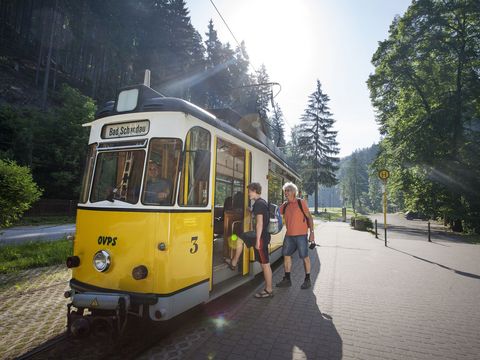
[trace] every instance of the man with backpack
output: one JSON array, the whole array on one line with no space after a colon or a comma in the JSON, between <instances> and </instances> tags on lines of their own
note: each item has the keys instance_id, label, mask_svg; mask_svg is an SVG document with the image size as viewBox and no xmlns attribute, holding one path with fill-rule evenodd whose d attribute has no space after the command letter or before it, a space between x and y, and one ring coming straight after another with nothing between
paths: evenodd
<instances>
[{"instance_id":1,"label":"man with backpack","mask_svg":"<svg viewBox=\"0 0 480 360\"><path fill-rule=\"evenodd\" d=\"M308 254L308 242L315 244L313 219L305 201L297 198L298 189L295 184L288 182L283 187L287 200L281 205L280 210L281 214L284 215L287 231L284 240L282 253L284 257L284 261L285 275L282 281L276 284L277 287L289 287L292 285L290 275L292 264L291 256L298 248L299 257L304 260L305 278L304 282L301 286L301 290L311 288L310 271L311 266ZM310 229L310 233L308 237L308 229Z\"/></svg>"},{"instance_id":2,"label":"man with backpack","mask_svg":"<svg viewBox=\"0 0 480 360\"><path fill-rule=\"evenodd\" d=\"M269 298L273 297L272 278L272 272L269 260L269 251L268 247L271 237L268 230L269 220L269 208L267 203L261 196L262 186L258 183L252 183L247 186L249 199L253 201L252 215L254 220L254 230L246 232L240 235L240 238L248 248L254 247L255 260L259 262L263 271L265 282L265 289L254 296L257 298ZM236 270L240 256L243 250L243 245L241 241L237 240L237 250L233 260L225 259L225 261L231 270Z\"/></svg>"}]
</instances>

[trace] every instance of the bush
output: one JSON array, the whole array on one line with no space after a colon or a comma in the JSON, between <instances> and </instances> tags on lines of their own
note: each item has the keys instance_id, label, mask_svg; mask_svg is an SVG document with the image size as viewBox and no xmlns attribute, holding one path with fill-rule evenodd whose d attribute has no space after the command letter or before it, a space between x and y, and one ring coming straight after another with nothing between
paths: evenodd
<instances>
[{"instance_id":1,"label":"bush","mask_svg":"<svg viewBox=\"0 0 480 360\"><path fill-rule=\"evenodd\" d=\"M369 229L373 229L373 223L371 219L365 216L357 216L351 218L351 226L353 226L355 230L366 231Z\"/></svg>"},{"instance_id":2,"label":"bush","mask_svg":"<svg viewBox=\"0 0 480 360\"><path fill-rule=\"evenodd\" d=\"M0 228L11 225L14 221L19 219L24 212L30 208L32 204L40 198L42 192L34 182L29 168L17 165L14 161L0 159Z\"/></svg>"}]
</instances>

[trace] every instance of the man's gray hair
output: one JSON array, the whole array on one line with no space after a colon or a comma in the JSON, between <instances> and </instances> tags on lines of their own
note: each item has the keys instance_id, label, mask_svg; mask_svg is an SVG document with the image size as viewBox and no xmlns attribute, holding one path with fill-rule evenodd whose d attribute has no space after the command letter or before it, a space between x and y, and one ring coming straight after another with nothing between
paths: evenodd
<instances>
[{"instance_id":1,"label":"man's gray hair","mask_svg":"<svg viewBox=\"0 0 480 360\"><path fill-rule=\"evenodd\" d=\"M284 190L282 191L288 190L292 190L295 194L296 197L298 193L298 188L295 184L291 182L288 182L284 184L282 188Z\"/></svg>"}]
</instances>

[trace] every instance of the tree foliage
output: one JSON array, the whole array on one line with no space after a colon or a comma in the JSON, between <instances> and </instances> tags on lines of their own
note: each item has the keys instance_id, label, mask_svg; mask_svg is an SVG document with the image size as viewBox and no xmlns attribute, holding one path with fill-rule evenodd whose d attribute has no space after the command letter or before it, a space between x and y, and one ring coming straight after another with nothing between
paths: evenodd
<instances>
[{"instance_id":1,"label":"tree foliage","mask_svg":"<svg viewBox=\"0 0 480 360\"><path fill-rule=\"evenodd\" d=\"M286 141L285 138L285 125L284 116L282 111L278 103L275 103L272 111L273 113L271 117L271 139L275 145L285 152Z\"/></svg>"},{"instance_id":2,"label":"tree foliage","mask_svg":"<svg viewBox=\"0 0 480 360\"><path fill-rule=\"evenodd\" d=\"M0 159L0 228L11 225L11 223L20 218L23 213L30 208L31 204L38 200L41 195L41 191L35 183L28 167L18 165L13 161Z\"/></svg>"},{"instance_id":3,"label":"tree foliage","mask_svg":"<svg viewBox=\"0 0 480 360\"><path fill-rule=\"evenodd\" d=\"M88 139L88 128L82 128L82 124L93 120L96 107L92 99L83 95L77 90L63 84L55 100L57 106L53 107L47 113L34 108L23 107L19 108L5 105L0 108L0 126L3 130L0 134L0 154L4 157L15 161L19 164L31 167L33 175L37 183L45 190L44 195L51 198L76 198L78 195L84 156Z\"/></svg>"},{"instance_id":4,"label":"tree foliage","mask_svg":"<svg viewBox=\"0 0 480 360\"><path fill-rule=\"evenodd\" d=\"M340 160L338 175L339 183L338 185L344 206L350 205L355 210L363 213L369 211L377 212L381 211L381 196L382 192L381 185L378 175L372 165L378 153L378 145L372 145L371 147L354 151L352 154Z\"/></svg>"},{"instance_id":5,"label":"tree foliage","mask_svg":"<svg viewBox=\"0 0 480 360\"><path fill-rule=\"evenodd\" d=\"M81 0L24 0L20 1L0 0L0 55L36 64L33 72L30 66L23 66L21 70L35 78L36 85L42 89L42 97L47 98L47 91L58 90L60 84L65 82L101 103L113 99L118 88L142 82L145 69L152 70L151 86L169 96L184 98L204 108L217 108L232 107L241 113L257 111L257 102L265 93L254 87L245 87L255 83L258 74L249 73L249 60L244 42L234 50L229 43L221 44L212 20L208 24L205 42L191 23L189 11L184 0L136 0L105 1ZM45 109L52 104L42 101Z\"/></svg>"},{"instance_id":6,"label":"tree foliage","mask_svg":"<svg viewBox=\"0 0 480 360\"><path fill-rule=\"evenodd\" d=\"M460 219L466 229L480 229L480 145L480 2L473 0L419 0L413 2L404 15L395 19L390 28L388 39L381 42L372 60L375 70L368 81L372 102L377 111L377 118L383 138L376 166L387 165L391 171L392 177L388 188L396 197L403 197L405 209L421 211L432 217L443 216L460 230Z\"/></svg>"}]
</instances>

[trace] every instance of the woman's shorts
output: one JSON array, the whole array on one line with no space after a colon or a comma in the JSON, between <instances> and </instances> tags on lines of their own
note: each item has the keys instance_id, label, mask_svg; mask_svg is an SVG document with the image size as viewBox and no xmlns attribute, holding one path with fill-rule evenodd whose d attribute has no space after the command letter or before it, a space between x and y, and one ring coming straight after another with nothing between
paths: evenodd
<instances>
[{"instance_id":1,"label":"woman's shorts","mask_svg":"<svg viewBox=\"0 0 480 360\"><path fill-rule=\"evenodd\" d=\"M306 233L305 235L285 236L283 244L283 248L282 252L283 256L291 256L298 248L299 257L303 259L308 256L308 239Z\"/></svg>"}]
</instances>

